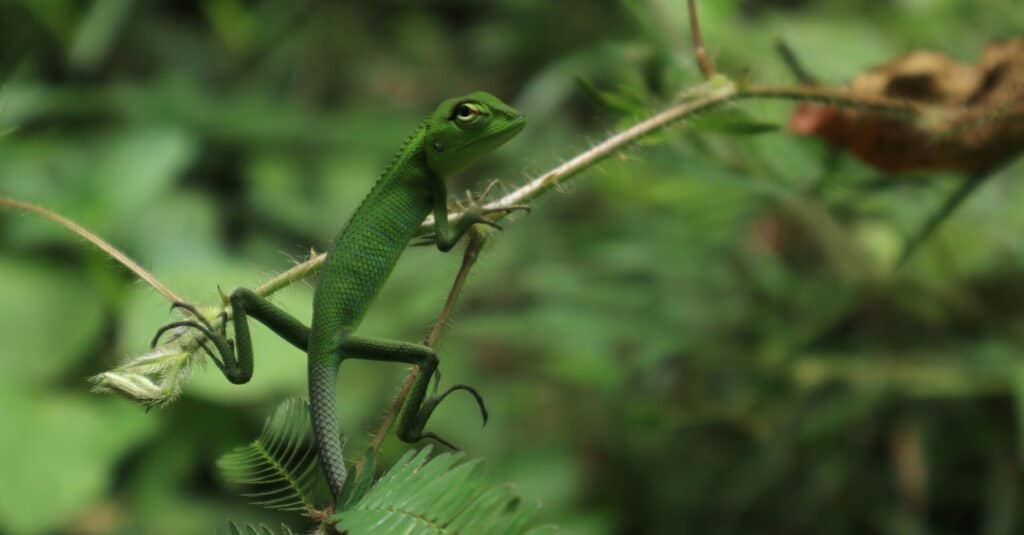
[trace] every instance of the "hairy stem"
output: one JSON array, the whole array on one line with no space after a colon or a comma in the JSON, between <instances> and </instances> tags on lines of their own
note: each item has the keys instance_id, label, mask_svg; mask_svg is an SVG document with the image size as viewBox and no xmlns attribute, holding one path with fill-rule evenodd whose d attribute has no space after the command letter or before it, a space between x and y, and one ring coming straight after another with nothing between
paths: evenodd
<instances>
[{"instance_id":1,"label":"hairy stem","mask_svg":"<svg viewBox=\"0 0 1024 535\"><path fill-rule=\"evenodd\" d=\"M623 150L648 135L698 114L734 101L747 100L782 99L796 101L811 101L888 115L910 121L927 118L926 124L954 127L962 121L964 110L916 103L898 99L860 97L840 88L739 84L718 73L707 81L686 92L678 102L615 134L548 171L528 181L502 197L485 205L487 211L496 211L527 203L575 176ZM256 287L256 293L265 297L306 277L319 269L327 255L312 253L310 258ZM97 377L98 387L124 391L123 384L135 389L138 382L144 387L134 397L150 397L154 389L164 392L163 382L153 387L149 378L107 373ZM177 340L179 351L167 354L176 359L178 354L190 362L201 358L199 337L193 332L183 332ZM225 303L204 312L215 327L232 315ZM428 216L420 228L426 232L433 227L433 218ZM128 372L134 369L129 364L115 371ZM168 291L160 291L171 300L178 300ZM460 212L449 215L453 221L463 216ZM139 274L153 285L152 276ZM502 212L490 216L496 219L504 217ZM167 401L162 398L148 403L162 403ZM439 330L444 321L434 327ZM148 365L147 358L140 363ZM182 370L189 367L182 363Z\"/></svg>"},{"instance_id":2,"label":"hairy stem","mask_svg":"<svg viewBox=\"0 0 1024 535\"><path fill-rule=\"evenodd\" d=\"M716 74L716 69L713 61L707 53L704 44L697 13L696 0L688 0L688 9L691 33L694 47L694 53L701 71L705 79L709 79Z\"/></svg>"},{"instance_id":3,"label":"hairy stem","mask_svg":"<svg viewBox=\"0 0 1024 535\"><path fill-rule=\"evenodd\" d=\"M0 197L0 206L3 206L40 215L60 225L89 242L120 263L173 303L183 300L163 284L153 275L121 251L92 232L73 221L59 214L37 205L23 201L5 197Z\"/></svg>"},{"instance_id":4,"label":"hairy stem","mask_svg":"<svg viewBox=\"0 0 1024 535\"><path fill-rule=\"evenodd\" d=\"M485 205L486 210L527 203L539 197L559 184L592 167L648 135L687 118L735 100L777 99L820 102L836 106L871 111L904 118L914 118L928 112L930 108L901 99L858 97L845 90L822 87L755 85L739 85L720 75L693 90L695 97L667 108L610 137L550 170L530 180L504 196ZM325 253L311 254L309 259L274 277L256 288L255 292L262 296L267 296L317 271L326 257ZM433 216L428 216L420 228L427 233L433 226ZM449 217L453 222L463 214L455 213Z\"/></svg>"},{"instance_id":5,"label":"hairy stem","mask_svg":"<svg viewBox=\"0 0 1024 535\"><path fill-rule=\"evenodd\" d=\"M434 346L456 303L471 269L475 264L487 238L482 232L475 230L470 234L470 240L465 249L461 265L446 299L445 303L424 343L428 347ZM376 451L388 433L404 404L411 388L419 373L419 367L414 367L406 377L401 388L390 405L371 442L370 448ZM365 454L356 462L355 471L358 475L363 469L366 458Z\"/></svg>"}]
</instances>

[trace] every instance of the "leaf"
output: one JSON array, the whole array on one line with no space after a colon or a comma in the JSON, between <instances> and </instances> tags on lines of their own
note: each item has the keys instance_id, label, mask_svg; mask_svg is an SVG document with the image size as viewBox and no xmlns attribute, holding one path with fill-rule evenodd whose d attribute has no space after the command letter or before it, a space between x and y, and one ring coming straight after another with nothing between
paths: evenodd
<instances>
[{"instance_id":1,"label":"leaf","mask_svg":"<svg viewBox=\"0 0 1024 535\"><path fill-rule=\"evenodd\" d=\"M365 460L361 467L357 470L338 498L338 503L342 504L341 508L346 508L351 504L361 499L371 487L373 483L373 477L376 466L376 450L372 447L366 449L364 456Z\"/></svg>"},{"instance_id":2,"label":"leaf","mask_svg":"<svg viewBox=\"0 0 1024 535\"><path fill-rule=\"evenodd\" d=\"M578 75L575 79L577 84L587 97L596 104L612 112L625 116L629 116L640 115L647 111L646 105L640 98L629 95L624 91L618 92L605 91L600 89L590 80Z\"/></svg>"},{"instance_id":3,"label":"leaf","mask_svg":"<svg viewBox=\"0 0 1024 535\"><path fill-rule=\"evenodd\" d=\"M46 393L38 389L23 393L9 388L0 388L0 419L6 428L0 435L0 472L3 482L0 486L0 533L31 533L54 532L92 504L104 499L118 475L118 466L129 452L135 451L156 432L157 420L130 405L114 400L99 400L93 396Z\"/></svg>"},{"instance_id":4,"label":"leaf","mask_svg":"<svg viewBox=\"0 0 1024 535\"><path fill-rule=\"evenodd\" d=\"M453 533L523 533L537 506L523 506L521 499L513 494L509 485L487 488L482 472L482 460L475 460L459 463L463 454L444 453L428 461L431 450L429 446L417 452L409 451L385 474L369 492L349 508L332 517L337 529L353 534L424 533L446 534Z\"/></svg>"},{"instance_id":5,"label":"leaf","mask_svg":"<svg viewBox=\"0 0 1024 535\"><path fill-rule=\"evenodd\" d=\"M69 52L69 58L71 67L82 70L90 70L104 60L109 53L120 30L130 17L134 0L101 0L94 2L76 30Z\"/></svg>"},{"instance_id":6,"label":"leaf","mask_svg":"<svg viewBox=\"0 0 1024 535\"><path fill-rule=\"evenodd\" d=\"M0 280L4 280L4 290L0 296L0 337L6 358L0 358L0 388L30 388L54 382L88 354L82 350L99 334L103 324L103 300L96 291L80 283L75 271L53 267L40 263L5 258L0 260Z\"/></svg>"},{"instance_id":7,"label":"leaf","mask_svg":"<svg viewBox=\"0 0 1024 535\"><path fill-rule=\"evenodd\" d=\"M232 535L292 535L295 533L287 526L282 523L280 532L276 532L267 526L262 524L257 525L247 524L239 525L233 522L229 522L228 527L228 533Z\"/></svg>"},{"instance_id":8,"label":"leaf","mask_svg":"<svg viewBox=\"0 0 1024 535\"><path fill-rule=\"evenodd\" d=\"M241 495L252 499L253 504L277 510L306 512L316 509L314 502L315 494L321 472L317 469L318 465L316 451L312 444L308 404L304 401L292 398L279 405L275 413L266 423L260 437L249 445L237 448L219 458L216 464L227 481L251 488Z\"/></svg>"},{"instance_id":9,"label":"leaf","mask_svg":"<svg viewBox=\"0 0 1024 535\"><path fill-rule=\"evenodd\" d=\"M1024 37L1002 42L990 42L976 65L964 64L940 52L925 50L913 51L856 76L849 85L851 95L860 98L892 97L932 108L931 113L910 122L859 109L843 109L806 102L797 108L790 121L790 130L795 133L820 137L832 145L853 153L865 162L883 171L894 174L922 170L950 170L977 175L997 169L1024 150L1024 129L1018 120L1022 95L1021 82L1024 78Z\"/></svg>"}]
</instances>

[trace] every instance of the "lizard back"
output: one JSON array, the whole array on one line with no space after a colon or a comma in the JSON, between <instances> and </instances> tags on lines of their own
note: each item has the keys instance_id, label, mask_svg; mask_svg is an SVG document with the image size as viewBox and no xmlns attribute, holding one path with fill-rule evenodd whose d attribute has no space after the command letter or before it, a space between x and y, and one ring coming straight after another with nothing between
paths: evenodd
<instances>
[{"instance_id":1,"label":"lizard back","mask_svg":"<svg viewBox=\"0 0 1024 535\"><path fill-rule=\"evenodd\" d=\"M314 292L313 315L309 353L310 359L332 358L346 335L355 329L424 219L432 208L427 161L421 149L426 127L422 125L402 147L391 164L359 206L332 244L320 272Z\"/></svg>"}]
</instances>

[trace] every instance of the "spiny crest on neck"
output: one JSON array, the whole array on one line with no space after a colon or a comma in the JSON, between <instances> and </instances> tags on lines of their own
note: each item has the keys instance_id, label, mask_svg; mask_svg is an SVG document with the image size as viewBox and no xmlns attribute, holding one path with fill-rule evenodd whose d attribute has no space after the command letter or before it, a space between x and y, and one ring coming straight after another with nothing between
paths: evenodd
<instances>
[{"instance_id":1,"label":"spiny crest on neck","mask_svg":"<svg viewBox=\"0 0 1024 535\"><path fill-rule=\"evenodd\" d=\"M384 170L378 178L378 182L391 175L395 168L400 165L416 152L423 150L423 143L430 124L430 117L426 117L419 125L403 142L393 156L391 160Z\"/></svg>"}]
</instances>

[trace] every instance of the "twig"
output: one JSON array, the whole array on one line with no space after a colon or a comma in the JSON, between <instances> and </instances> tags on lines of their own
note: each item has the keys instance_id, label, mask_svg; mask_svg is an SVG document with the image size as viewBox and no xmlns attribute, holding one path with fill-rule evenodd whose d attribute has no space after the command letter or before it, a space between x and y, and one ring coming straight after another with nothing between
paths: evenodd
<instances>
[{"instance_id":1,"label":"twig","mask_svg":"<svg viewBox=\"0 0 1024 535\"><path fill-rule=\"evenodd\" d=\"M969 177L953 191L936 212L930 215L921 227L914 232L907 240L896 264L897 269L902 267L925 241L936 231L940 224L946 220L978 187L994 174L985 172Z\"/></svg>"},{"instance_id":2,"label":"twig","mask_svg":"<svg viewBox=\"0 0 1024 535\"><path fill-rule=\"evenodd\" d=\"M857 108L902 117L916 117L927 111L925 107L905 100L885 98L866 98L855 96L844 90L821 87L750 85L739 86L721 76L693 90L699 96L670 107L616 134L524 184L502 197L485 205L488 210L526 203L540 196L564 181L586 170L649 134L698 113L712 109L734 100L759 99L781 99L799 101L815 101L842 107ZM278 275L257 287L255 291L262 296L267 296L318 270L326 257L326 253L320 253ZM433 226L433 216L427 216L420 229L427 233ZM449 216L450 221L456 221L463 214L455 212Z\"/></svg>"},{"instance_id":3,"label":"twig","mask_svg":"<svg viewBox=\"0 0 1024 535\"><path fill-rule=\"evenodd\" d=\"M490 209L525 203L539 196L565 180L593 166L647 135L685 118L718 106L738 97L740 93L739 88L730 81L720 78L698 88L697 93L702 95L664 110L616 134L558 166L546 172L499 199L486 205ZM434 223L431 217L426 219L424 226L428 228Z\"/></svg>"},{"instance_id":4,"label":"twig","mask_svg":"<svg viewBox=\"0 0 1024 535\"><path fill-rule=\"evenodd\" d=\"M737 99L778 99L807 102L815 102L893 116L897 118L910 119L921 117L928 113L937 113L954 111L944 107L925 105L905 99L856 95L845 89L820 86L782 86L749 84L741 87Z\"/></svg>"},{"instance_id":5,"label":"twig","mask_svg":"<svg viewBox=\"0 0 1024 535\"><path fill-rule=\"evenodd\" d=\"M865 110L910 120L926 117L935 125L937 119L951 121L958 117L950 109L896 99L859 97L846 90L823 87L740 85L722 75L715 75L712 79L687 91L685 99L610 137L541 175L531 180L504 196L485 205L486 210L495 211L527 203L572 177L590 168L642 138L669 125L736 100L777 98L798 101L815 101L837 106ZM164 372L152 372L151 353L128 361L114 370L99 375L94 380L99 390L114 390L151 404L162 404L170 400L161 396L164 391L174 394L180 390L166 388L166 384L177 385L178 381L165 378L167 373L187 374L190 361L199 358L200 338L191 332L185 332L177 340L178 350L162 355ZM324 261L326 254L317 254L257 287L256 292L262 296L267 296L317 271ZM218 310L211 310L207 317L215 325L231 316L229 308L223 302ZM426 217L420 229L428 233L433 227L433 217ZM452 220L458 220L464 214L457 212L448 216ZM498 213L492 216L499 220L507 214ZM159 379L155 384L149 375L153 375ZM137 388L136 382L146 388Z\"/></svg>"},{"instance_id":6,"label":"twig","mask_svg":"<svg viewBox=\"0 0 1024 535\"><path fill-rule=\"evenodd\" d=\"M777 51L782 58L784 62L799 83L811 86L818 85L818 81L804 66L790 46L781 38L776 40L775 46Z\"/></svg>"},{"instance_id":7,"label":"twig","mask_svg":"<svg viewBox=\"0 0 1024 535\"><path fill-rule=\"evenodd\" d=\"M463 255L462 263L446 299L445 303L424 343L428 347L434 346L456 303L469 273L486 241L486 235L474 229ZM402 386L390 405L383 420L377 429L369 447L375 451L379 448L402 408L410 390L420 371L418 367L414 367L406 377ZM365 453L357 462L354 468L357 478L363 469L366 458Z\"/></svg>"},{"instance_id":8,"label":"twig","mask_svg":"<svg viewBox=\"0 0 1024 535\"><path fill-rule=\"evenodd\" d=\"M23 201L5 197L0 197L0 205L37 214L59 224L92 244L120 263L153 288L172 302L178 302L183 300L163 284L150 273L121 251L92 232L73 221L59 214L37 205Z\"/></svg>"},{"instance_id":9,"label":"twig","mask_svg":"<svg viewBox=\"0 0 1024 535\"><path fill-rule=\"evenodd\" d=\"M707 53L704 45L697 14L696 4L696 0L688 0L688 6L690 27L693 41L694 53L701 71L705 79L710 79L716 74L716 70L713 61Z\"/></svg>"},{"instance_id":10,"label":"twig","mask_svg":"<svg viewBox=\"0 0 1024 535\"><path fill-rule=\"evenodd\" d=\"M318 270L326 257L326 253L317 253L311 248L309 259L294 266L259 285L253 290L256 294L264 297L268 296L289 285L308 276Z\"/></svg>"}]
</instances>

